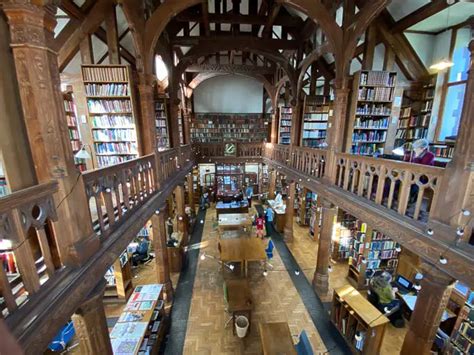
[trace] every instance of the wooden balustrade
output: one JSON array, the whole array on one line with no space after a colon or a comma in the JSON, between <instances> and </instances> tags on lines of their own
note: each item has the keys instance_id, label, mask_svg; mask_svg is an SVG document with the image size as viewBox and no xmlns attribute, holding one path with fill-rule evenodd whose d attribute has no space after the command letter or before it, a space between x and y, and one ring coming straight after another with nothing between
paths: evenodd
<instances>
[{"instance_id":1,"label":"wooden balustrade","mask_svg":"<svg viewBox=\"0 0 474 355\"><path fill-rule=\"evenodd\" d=\"M242 157L261 157L263 152L263 144L261 143L239 143L237 146L237 156Z\"/></svg>"},{"instance_id":2,"label":"wooden balustrade","mask_svg":"<svg viewBox=\"0 0 474 355\"><path fill-rule=\"evenodd\" d=\"M263 152L264 148L263 143L235 143L236 150L226 152L226 143L195 143L194 146L195 152L196 150L198 160L203 161L207 161L213 158L222 158L226 157L233 158L258 158L263 156Z\"/></svg>"},{"instance_id":3,"label":"wooden balustrade","mask_svg":"<svg viewBox=\"0 0 474 355\"><path fill-rule=\"evenodd\" d=\"M445 169L422 165L354 155L343 153L336 154L337 164L336 185L359 196L366 198L408 217L426 222L430 211L434 210L439 193L439 186Z\"/></svg>"},{"instance_id":4,"label":"wooden balustrade","mask_svg":"<svg viewBox=\"0 0 474 355\"><path fill-rule=\"evenodd\" d=\"M163 151L157 153L159 162L159 166L160 174L159 173L160 182L162 183L176 174L180 169L183 166L187 163L193 160L194 151L190 145L185 145L180 147L170 149Z\"/></svg>"},{"instance_id":5,"label":"wooden balustrade","mask_svg":"<svg viewBox=\"0 0 474 355\"><path fill-rule=\"evenodd\" d=\"M0 199L0 237L4 244L11 244L5 248L0 249L0 253L3 254L0 270L0 294L3 300L0 299L0 318L4 317L12 312L29 297L37 292L44 283L54 275L57 269L61 267L53 223L57 220L56 207L54 203L53 195L58 189L56 182L39 185L16 192ZM9 260L10 267L5 269L3 265L4 260L11 252L14 256L14 260Z\"/></svg>"},{"instance_id":6,"label":"wooden balustrade","mask_svg":"<svg viewBox=\"0 0 474 355\"><path fill-rule=\"evenodd\" d=\"M94 230L103 237L107 237L131 210L139 208L143 204L158 190L158 184L155 153L146 156L119 164L85 173L83 174L84 182L89 203L91 218L94 223ZM160 161L162 161L162 155L166 155L167 151L160 155Z\"/></svg>"}]
</instances>

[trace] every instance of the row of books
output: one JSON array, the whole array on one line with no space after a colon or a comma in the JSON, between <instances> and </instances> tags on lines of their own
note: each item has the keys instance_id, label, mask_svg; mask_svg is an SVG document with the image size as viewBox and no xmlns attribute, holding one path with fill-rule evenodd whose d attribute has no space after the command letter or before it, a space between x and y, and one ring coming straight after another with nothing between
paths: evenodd
<instances>
[{"instance_id":1,"label":"row of books","mask_svg":"<svg viewBox=\"0 0 474 355\"><path fill-rule=\"evenodd\" d=\"M163 111L165 110L165 106L164 103L158 102L156 102L155 105L155 110L158 111Z\"/></svg>"},{"instance_id":2,"label":"row of books","mask_svg":"<svg viewBox=\"0 0 474 355\"><path fill-rule=\"evenodd\" d=\"M73 127L77 126L77 120L75 116L70 114L66 114L66 118L67 124L69 127Z\"/></svg>"},{"instance_id":3,"label":"row of books","mask_svg":"<svg viewBox=\"0 0 474 355\"><path fill-rule=\"evenodd\" d=\"M93 116L92 121L93 128L134 128L134 122L132 116L122 116L116 115L112 116L106 115L100 116Z\"/></svg>"},{"instance_id":4,"label":"row of books","mask_svg":"<svg viewBox=\"0 0 474 355\"><path fill-rule=\"evenodd\" d=\"M442 146L434 145L430 147L430 151L437 157L446 158L452 158L454 153L454 147L452 146Z\"/></svg>"},{"instance_id":5,"label":"row of books","mask_svg":"<svg viewBox=\"0 0 474 355\"><path fill-rule=\"evenodd\" d=\"M250 129L258 128L260 126L256 124L210 124L198 124L192 123L191 125L191 129L200 130L210 130L231 129L239 129L243 128Z\"/></svg>"},{"instance_id":6,"label":"row of books","mask_svg":"<svg viewBox=\"0 0 474 355\"><path fill-rule=\"evenodd\" d=\"M400 119L405 118L409 118L411 115L412 108L409 106L410 107L405 107L401 108L400 113Z\"/></svg>"},{"instance_id":7,"label":"row of books","mask_svg":"<svg viewBox=\"0 0 474 355\"><path fill-rule=\"evenodd\" d=\"M82 67L83 78L85 82L91 81L102 82L106 82L127 81L128 79L127 67L118 67L114 68L110 67Z\"/></svg>"},{"instance_id":8,"label":"row of books","mask_svg":"<svg viewBox=\"0 0 474 355\"><path fill-rule=\"evenodd\" d=\"M155 119L155 123L157 128L160 127L165 127L166 129L167 125L166 118L161 119L161 118L159 119Z\"/></svg>"},{"instance_id":9,"label":"row of books","mask_svg":"<svg viewBox=\"0 0 474 355\"><path fill-rule=\"evenodd\" d=\"M397 254L396 250L391 249L389 250L373 250L369 251L368 255L368 259L370 260L379 259L390 259L398 257L398 252Z\"/></svg>"},{"instance_id":10,"label":"row of books","mask_svg":"<svg viewBox=\"0 0 474 355\"><path fill-rule=\"evenodd\" d=\"M376 144L369 144L371 145L366 145L352 146L351 150L351 154L364 155L372 155L376 153L380 153L383 154L383 148L379 148Z\"/></svg>"},{"instance_id":11,"label":"row of books","mask_svg":"<svg viewBox=\"0 0 474 355\"><path fill-rule=\"evenodd\" d=\"M381 241L372 241L369 246L371 250L385 250L397 248L398 244L392 240L385 240Z\"/></svg>"},{"instance_id":12,"label":"row of books","mask_svg":"<svg viewBox=\"0 0 474 355\"><path fill-rule=\"evenodd\" d=\"M317 122L304 122L303 127L304 130L316 130L314 129L322 130L326 130L327 127L325 123Z\"/></svg>"},{"instance_id":13,"label":"row of books","mask_svg":"<svg viewBox=\"0 0 474 355\"><path fill-rule=\"evenodd\" d=\"M93 133L93 137L95 141L137 141L136 133L134 129L112 129L114 130L106 129L101 130L95 130L91 133Z\"/></svg>"},{"instance_id":14,"label":"row of books","mask_svg":"<svg viewBox=\"0 0 474 355\"><path fill-rule=\"evenodd\" d=\"M368 72L361 72L360 77L360 85L364 85L385 86L394 86L396 77L396 73L387 72L381 71L370 71Z\"/></svg>"},{"instance_id":15,"label":"row of books","mask_svg":"<svg viewBox=\"0 0 474 355\"><path fill-rule=\"evenodd\" d=\"M99 84L93 83L91 84L85 84L85 91L87 96L129 96L129 88L128 84Z\"/></svg>"},{"instance_id":16,"label":"row of books","mask_svg":"<svg viewBox=\"0 0 474 355\"><path fill-rule=\"evenodd\" d=\"M70 140L78 140L80 139L79 132L78 133L77 129L69 128L68 131Z\"/></svg>"},{"instance_id":17,"label":"row of books","mask_svg":"<svg viewBox=\"0 0 474 355\"><path fill-rule=\"evenodd\" d=\"M309 120L324 121L328 121L329 115L328 113L305 113L304 116L304 120Z\"/></svg>"},{"instance_id":18,"label":"row of books","mask_svg":"<svg viewBox=\"0 0 474 355\"><path fill-rule=\"evenodd\" d=\"M130 100L105 100L101 99L97 100L93 100L89 99L87 102L89 109L89 113L128 113L132 111L131 103Z\"/></svg>"},{"instance_id":19,"label":"row of books","mask_svg":"<svg viewBox=\"0 0 474 355\"><path fill-rule=\"evenodd\" d=\"M290 107L280 107L280 113L283 114L291 114L292 112L292 108Z\"/></svg>"},{"instance_id":20,"label":"row of books","mask_svg":"<svg viewBox=\"0 0 474 355\"><path fill-rule=\"evenodd\" d=\"M326 138L326 130L320 130L318 131L314 130L312 131L305 131L304 130L302 139L315 139Z\"/></svg>"},{"instance_id":21,"label":"row of books","mask_svg":"<svg viewBox=\"0 0 474 355\"><path fill-rule=\"evenodd\" d=\"M291 129L291 127L290 126L286 126L284 127L280 127L280 133L290 133Z\"/></svg>"},{"instance_id":22,"label":"row of books","mask_svg":"<svg viewBox=\"0 0 474 355\"><path fill-rule=\"evenodd\" d=\"M115 143L94 143L97 154L108 154L112 155L116 154L116 155L120 154L133 155L139 154L138 153L137 143L127 142L119 142Z\"/></svg>"},{"instance_id":23,"label":"row of books","mask_svg":"<svg viewBox=\"0 0 474 355\"><path fill-rule=\"evenodd\" d=\"M388 260L386 264L382 264L384 260L379 259L377 260L371 260L367 261L366 271L366 275L370 278L373 273L372 271L377 270L383 269L391 273L392 273L395 268L397 267L398 263L398 259L394 259Z\"/></svg>"},{"instance_id":24,"label":"row of books","mask_svg":"<svg viewBox=\"0 0 474 355\"><path fill-rule=\"evenodd\" d=\"M2 265L7 274L14 274L18 273L14 253L12 252L0 252L1 267Z\"/></svg>"},{"instance_id":25,"label":"row of books","mask_svg":"<svg viewBox=\"0 0 474 355\"><path fill-rule=\"evenodd\" d=\"M280 127L291 127L292 123L291 125L291 120L283 120L283 118L280 122Z\"/></svg>"},{"instance_id":26,"label":"row of books","mask_svg":"<svg viewBox=\"0 0 474 355\"><path fill-rule=\"evenodd\" d=\"M124 155L120 156L97 156L97 159L99 167L104 167L119 164L124 162L128 160L134 159L134 155Z\"/></svg>"},{"instance_id":27,"label":"row of books","mask_svg":"<svg viewBox=\"0 0 474 355\"><path fill-rule=\"evenodd\" d=\"M317 106L306 105L305 108L305 113L324 113L329 114L330 107L329 105L319 106L321 105Z\"/></svg>"},{"instance_id":28,"label":"row of books","mask_svg":"<svg viewBox=\"0 0 474 355\"><path fill-rule=\"evenodd\" d=\"M421 112L424 112L432 110L433 102L432 100L429 100L425 102L421 110L423 111Z\"/></svg>"},{"instance_id":29,"label":"row of books","mask_svg":"<svg viewBox=\"0 0 474 355\"><path fill-rule=\"evenodd\" d=\"M419 139L426 138L428 133L428 129L426 128L412 128L408 129L398 129L396 135L396 139L406 139L404 140L413 139Z\"/></svg>"},{"instance_id":30,"label":"row of books","mask_svg":"<svg viewBox=\"0 0 474 355\"><path fill-rule=\"evenodd\" d=\"M74 110L74 102L69 100L63 100L65 110L67 113L72 112L73 114Z\"/></svg>"},{"instance_id":31,"label":"row of books","mask_svg":"<svg viewBox=\"0 0 474 355\"><path fill-rule=\"evenodd\" d=\"M391 101L392 97L392 88L377 87L375 88L369 88L363 87L365 88L360 88L358 94L358 100L369 101L382 101L387 102Z\"/></svg>"},{"instance_id":32,"label":"row of books","mask_svg":"<svg viewBox=\"0 0 474 355\"><path fill-rule=\"evenodd\" d=\"M374 119L372 118L361 118L359 117L355 119L354 124L354 129L359 128L377 128L379 129L384 128L384 129L388 128L389 123L389 119L387 118Z\"/></svg>"},{"instance_id":33,"label":"row of books","mask_svg":"<svg viewBox=\"0 0 474 355\"><path fill-rule=\"evenodd\" d=\"M414 116L407 119L402 119L399 121L398 128L415 127L428 127L430 120L431 116L432 115L428 114L426 115Z\"/></svg>"},{"instance_id":34,"label":"row of books","mask_svg":"<svg viewBox=\"0 0 474 355\"><path fill-rule=\"evenodd\" d=\"M364 142L384 142L386 138L386 134L388 134L384 131L371 131L367 132L354 132L352 136L353 143Z\"/></svg>"},{"instance_id":35,"label":"row of books","mask_svg":"<svg viewBox=\"0 0 474 355\"><path fill-rule=\"evenodd\" d=\"M391 113L391 109L388 107L382 104L361 104L359 103L356 110L356 114L365 115L373 115L375 116L380 115L389 116Z\"/></svg>"}]
</instances>

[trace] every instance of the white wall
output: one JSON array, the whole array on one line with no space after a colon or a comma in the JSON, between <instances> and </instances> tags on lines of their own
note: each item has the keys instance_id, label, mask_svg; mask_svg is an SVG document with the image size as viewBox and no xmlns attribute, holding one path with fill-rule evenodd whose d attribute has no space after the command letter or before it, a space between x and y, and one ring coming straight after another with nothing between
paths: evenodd
<instances>
[{"instance_id":1,"label":"white wall","mask_svg":"<svg viewBox=\"0 0 474 355\"><path fill-rule=\"evenodd\" d=\"M412 33L404 33L407 39L427 69L432 63L433 59L433 54L436 41L436 36L426 34ZM448 47L449 49L449 42Z\"/></svg>"},{"instance_id":2,"label":"white wall","mask_svg":"<svg viewBox=\"0 0 474 355\"><path fill-rule=\"evenodd\" d=\"M263 84L254 79L236 75L226 75L212 78L205 81L194 90L194 107L196 113L262 113L263 95Z\"/></svg>"}]
</instances>

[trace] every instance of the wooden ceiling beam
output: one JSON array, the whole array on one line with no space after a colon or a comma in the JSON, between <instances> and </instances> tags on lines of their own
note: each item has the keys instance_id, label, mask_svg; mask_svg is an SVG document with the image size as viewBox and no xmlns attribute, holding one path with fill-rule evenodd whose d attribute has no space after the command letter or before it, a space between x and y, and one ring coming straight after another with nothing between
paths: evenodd
<instances>
[{"instance_id":1,"label":"wooden ceiling beam","mask_svg":"<svg viewBox=\"0 0 474 355\"><path fill-rule=\"evenodd\" d=\"M210 23L223 24L245 24L261 26L267 24L267 18L264 16L249 14L250 15L228 13L224 14L212 14L210 13L208 17ZM274 25L289 27L299 27L303 25L303 20L296 17L279 15L274 20ZM183 12L175 17L176 21L181 22L202 22L203 20L201 15L188 12Z\"/></svg>"},{"instance_id":2,"label":"wooden ceiling beam","mask_svg":"<svg viewBox=\"0 0 474 355\"><path fill-rule=\"evenodd\" d=\"M210 36L210 27L209 20L208 1L206 0L202 2L201 11L202 9L202 21L204 32L206 36Z\"/></svg>"},{"instance_id":3,"label":"wooden ceiling beam","mask_svg":"<svg viewBox=\"0 0 474 355\"><path fill-rule=\"evenodd\" d=\"M274 3L269 12L266 23L265 24L262 33L262 37L265 38L271 38L273 26L278 15L281 7L281 3Z\"/></svg>"},{"instance_id":4,"label":"wooden ceiling beam","mask_svg":"<svg viewBox=\"0 0 474 355\"><path fill-rule=\"evenodd\" d=\"M229 72L248 73L266 75L274 74L274 67L269 67L253 65L236 65L214 64L193 64L186 68L186 72L194 73L205 72Z\"/></svg>"},{"instance_id":5,"label":"wooden ceiling beam","mask_svg":"<svg viewBox=\"0 0 474 355\"><path fill-rule=\"evenodd\" d=\"M400 33L416 24L449 7L458 2L458 0L455 0L452 4L448 4L446 0L434 0L429 3L421 7L415 11L404 17L395 23L390 29L394 33Z\"/></svg>"},{"instance_id":6,"label":"wooden ceiling beam","mask_svg":"<svg viewBox=\"0 0 474 355\"><path fill-rule=\"evenodd\" d=\"M259 46L263 49L276 50L280 49L287 50L298 50L299 42L295 40L271 39L258 38L250 36L230 36L222 35L218 36L211 32L212 37L192 36L186 37L182 36L171 39L170 42L173 46L194 46L203 43L224 43L230 41L234 43L240 43L243 49L250 44Z\"/></svg>"}]
</instances>

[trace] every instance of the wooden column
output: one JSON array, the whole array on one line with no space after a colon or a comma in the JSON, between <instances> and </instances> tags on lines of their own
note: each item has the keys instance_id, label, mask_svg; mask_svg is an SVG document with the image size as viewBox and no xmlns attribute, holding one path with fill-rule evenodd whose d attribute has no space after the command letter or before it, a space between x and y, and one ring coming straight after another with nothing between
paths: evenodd
<instances>
[{"instance_id":1,"label":"wooden column","mask_svg":"<svg viewBox=\"0 0 474 355\"><path fill-rule=\"evenodd\" d=\"M76 333L79 340L79 344L82 354L112 354L112 351L107 323L106 317L103 304L103 298L105 287L105 279L99 283L99 284L91 293L72 317Z\"/></svg>"},{"instance_id":2,"label":"wooden column","mask_svg":"<svg viewBox=\"0 0 474 355\"><path fill-rule=\"evenodd\" d=\"M443 193L439 194L439 199L433 209L431 215L433 219L455 226L467 224L466 218L461 214L461 209L466 209L470 211L472 216L474 212L474 201L473 197L474 189L474 145L472 139L474 133L474 40L471 40L469 47L471 54L471 60L470 69L464 99L462 114L452 161L447 165L441 182L440 189ZM469 238L470 232L474 226L474 221L472 218L464 234L464 238Z\"/></svg>"},{"instance_id":3,"label":"wooden column","mask_svg":"<svg viewBox=\"0 0 474 355\"><path fill-rule=\"evenodd\" d=\"M59 192L54 196L58 214L58 221L55 225L56 235L60 236L57 241L63 263L70 265L77 265L82 263L95 253L100 244L93 231L82 177L74 165L72 148L70 143L60 84L57 53L52 50L53 32L56 24L55 15L56 9L53 5L44 6L21 3L9 2L2 5L10 27L11 45L19 87L23 116L30 147L37 181L41 184L56 179L59 184Z\"/></svg>"},{"instance_id":4,"label":"wooden column","mask_svg":"<svg viewBox=\"0 0 474 355\"><path fill-rule=\"evenodd\" d=\"M108 55L110 64L120 64L121 60L120 59L120 55L118 33L117 26L116 7L114 3L108 12L105 16L105 22L107 39Z\"/></svg>"},{"instance_id":5,"label":"wooden column","mask_svg":"<svg viewBox=\"0 0 474 355\"><path fill-rule=\"evenodd\" d=\"M84 39L81 41L80 45L80 49L81 63L84 64L94 64L93 48L92 45L91 35L86 35Z\"/></svg>"},{"instance_id":6,"label":"wooden column","mask_svg":"<svg viewBox=\"0 0 474 355\"><path fill-rule=\"evenodd\" d=\"M170 99L169 121L169 125L170 143L172 148L180 146L179 129L178 119L179 115L180 108L179 105L180 101L177 99Z\"/></svg>"},{"instance_id":7,"label":"wooden column","mask_svg":"<svg viewBox=\"0 0 474 355\"><path fill-rule=\"evenodd\" d=\"M3 340L0 343L0 354L8 354L23 355L24 353L16 338L12 335L4 320L0 317L0 338Z\"/></svg>"},{"instance_id":8,"label":"wooden column","mask_svg":"<svg viewBox=\"0 0 474 355\"><path fill-rule=\"evenodd\" d=\"M377 37L377 28L374 24L368 27L365 35L364 52L362 66L362 70L372 70L373 66L375 49Z\"/></svg>"},{"instance_id":9,"label":"wooden column","mask_svg":"<svg viewBox=\"0 0 474 355\"><path fill-rule=\"evenodd\" d=\"M338 210L326 200L322 200L321 203L322 222L320 231L316 268L312 283L314 290L320 295L326 295L329 288L328 278L329 280L328 270L330 255L331 244L334 220L334 219Z\"/></svg>"},{"instance_id":10,"label":"wooden column","mask_svg":"<svg viewBox=\"0 0 474 355\"><path fill-rule=\"evenodd\" d=\"M383 66L383 70L388 71L392 71L394 67L395 61L395 52L391 46L387 45L385 45L385 50Z\"/></svg>"},{"instance_id":11,"label":"wooden column","mask_svg":"<svg viewBox=\"0 0 474 355\"><path fill-rule=\"evenodd\" d=\"M421 289L418 295L417 301L409 323L409 328L404 340L401 352L402 355L415 354L429 354L432 346L435 335L440 323L442 315L450 298L454 280L449 276L433 266L428 264L422 264L423 274L423 278L421 282Z\"/></svg>"},{"instance_id":12,"label":"wooden column","mask_svg":"<svg viewBox=\"0 0 474 355\"><path fill-rule=\"evenodd\" d=\"M138 127L141 144L140 148L140 152L144 155L150 154L154 152L156 148L156 127L155 118L153 78L151 75L141 74L139 77L139 86L138 84L141 112L140 121Z\"/></svg>"},{"instance_id":13,"label":"wooden column","mask_svg":"<svg viewBox=\"0 0 474 355\"><path fill-rule=\"evenodd\" d=\"M293 105L292 103L292 120L291 133L290 144L293 146L299 146L300 144L301 129L302 117L302 109L303 103L302 101L298 101Z\"/></svg>"},{"instance_id":14,"label":"wooden column","mask_svg":"<svg viewBox=\"0 0 474 355\"><path fill-rule=\"evenodd\" d=\"M166 223L166 215L165 211L159 211L161 213L153 215L151 219L152 225L152 233L155 256L157 275L157 282L164 285L164 292L166 301L171 302L173 298L173 289L172 282L170 278L170 271L169 264L167 247L166 243L167 239L166 228L165 221Z\"/></svg>"},{"instance_id":15,"label":"wooden column","mask_svg":"<svg viewBox=\"0 0 474 355\"><path fill-rule=\"evenodd\" d=\"M191 209L195 212L194 192L193 175L191 172L187 177L188 193L189 205Z\"/></svg>"},{"instance_id":16,"label":"wooden column","mask_svg":"<svg viewBox=\"0 0 474 355\"><path fill-rule=\"evenodd\" d=\"M325 174L324 179L332 183L335 183L337 167L335 153L343 151L344 147L344 132L346 125L346 119L350 89L348 86L349 82L348 77L344 77L344 78L336 80L335 89L335 99L333 116L329 118L327 134L327 141L328 145L327 152Z\"/></svg>"},{"instance_id":17,"label":"wooden column","mask_svg":"<svg viewBox=\"0 0 474 355\"><path fill-rule=\"evenodd\" d=\"M271 131L270 142L274 144L278 144L278 140L279 120L279 108L276 108L272 114L271 119L272 117L271 124Z\"/></svg>"},{"instance_id":18,"label":"wooden column","mask_svg":"<svg viewBox=\"0 0 474 355\"><path fill-rule=\"evenodd\" d=\"M276 184L276 171L272 169L270 170L269 171L269 184L268 199L274 199L276 195L275 196Z\"/></svg>"},{"instance_id":19,"label":"wooden column","mask_svg":"<svg viewBox=\"0 0 474 355\"><path fill-rule=\"evenodd\" d=\"M288 189L288 197L286 205L286 215L284 231L284 240L287 242L293 242L293 233L294 211L294 203L296 196L296 182L290 182Z\"/></svg>"},{"instance_id":20,"label":"wooden column","mask_svg":"<svg viewBox=\"0 0 474 355\"><path fill-rule=\"evenodd\" d=\"M178 185L174 191L176 203L177 221L177 226L179 232L183 233L183 237L182 246L186 246L188 243L188 224L187 217L185 213L185 190L183 185Z\"/></svg>"}]
</instances>

